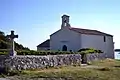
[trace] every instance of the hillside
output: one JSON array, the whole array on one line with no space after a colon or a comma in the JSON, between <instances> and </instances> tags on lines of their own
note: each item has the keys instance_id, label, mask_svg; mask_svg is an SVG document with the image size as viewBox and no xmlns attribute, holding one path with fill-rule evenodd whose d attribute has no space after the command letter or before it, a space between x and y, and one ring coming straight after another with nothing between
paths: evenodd
<instances>
[{"instance_id":1,"label":"hillside","mask_svg":"<svg viewBox=\"0 0 120 80\"><path fill-rule=\"evenodd\" d=\"M7 38L4 32L0 31L0 49L10 49L10 44L11 46L10 42L10 39ZM15 42L15 49L18 50L29 50L29 48L25 47L21 44L19 44Z\"/></svg>"}]
</instances>

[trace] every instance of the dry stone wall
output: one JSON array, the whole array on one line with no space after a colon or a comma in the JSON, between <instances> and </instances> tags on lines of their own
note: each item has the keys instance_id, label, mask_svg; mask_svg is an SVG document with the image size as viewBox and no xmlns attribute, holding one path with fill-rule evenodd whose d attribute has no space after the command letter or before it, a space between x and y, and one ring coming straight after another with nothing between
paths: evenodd
<instances>
[{"instance_id":1,"label":"dry stone wall","mask_svg":"<svg viewBox=\"0 0 120 80\"><path fill-rule=\"evenodd\" d=\"M87 54L87 59L88 63L89 61L100 60L107 58L107 55L105 53L101 53L99 54Z\"/></svg>"},{"instance_id":2,"label":"dry stone wall","mask_svg":"<svg viewBox=\"0 0 120 80\"><path fill-rule=\"evenodd\" d=\"M0 70L7 67L8 69L13 70L20 70L33 69L42 68L57 67L67 65L80 65L82 60L81 59L81 55L79 54L65 54L67 55L63 54L65 55L53 55L39 56L35 56L31 55L27 56L28 55L24 56L19 56L19 55L12 57L2 55L4 56L0 56ZM105 59L105 57L106 59L105 54L98 54L100 55L96 54L88 54L87 57L87 61L91 61L101 59Z\"/></svg>"},{"instance_id":3,"label":"dry stone wall","mask_svg":"<svg viewBox=\"0 0 120 80\"><path fill-rule=\"evenodd\" d=\"M3 64L5 66L6 66L11 70L23 70L30 69L43 68L54 67L66 65L80 65L81 63L81 55L79 54L70 54L72 55L68 54L70 55L54 55L40 56L18 56L10 57L6 58Z\"/></svg>"}]
</instances>

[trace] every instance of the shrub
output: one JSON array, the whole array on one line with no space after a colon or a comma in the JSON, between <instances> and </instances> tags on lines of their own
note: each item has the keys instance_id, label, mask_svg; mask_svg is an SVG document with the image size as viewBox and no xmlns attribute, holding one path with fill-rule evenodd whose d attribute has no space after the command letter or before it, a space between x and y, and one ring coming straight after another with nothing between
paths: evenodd
<instances>
[{"instance_id":1,"label":"shrub","mask_svg":"<svg viewBox=\"0 0 120 80\"><path fill-rule=\"evenodd\" d=\"M67 51L49 51L51 50L47 51L41 51L27 50L17 50L17 55L52 55L65 54L76 54L78 53ZM0 53L0 55L3 55L8 54L8 50L1 50Z\"/></svg>"},{"instance_id":2,"label":"shrub","mask_svg":"<svg viewBox=\"0 0 120 80\"><path fill-rule=\"evenodd\" d=\"M8 51L10 50L6 49L0 49L0 55L4 55L8 54Z\"/></svg>"},{"instance_id":3,"label":"shrub","mask_svg":"<svg viewBox=\"0 0 120 80\"><path fill-rule=\"evenodd\" d=\"M100 50L98 50L91 48L85 48L81 49L77 52L81 52L81 54L84 53L84 54L95 53L104 53Z\"/></svg>"},{"instance_id":4,"label":"shrub","mask_svg":"<svg viewBox=\"0 0 120 80\"><path fill-rule=\"evenodd\" d=\"M82 48L84 49L81 49L78 51L80 55L81 53L81 57L82 61L80 61L84 64L87 64L87 58L86 54L99 53L103 52L101 50L97 50L92 48Z\"/></svg>"},{"instance_id":5,"label":"shrub","mask_svg":"<svg viewBox=\"0 0 120 80\"><path fill-rule=\"evenodd\" d=\"M49 51L51 50L45 51L40 51L28 50L18 50L17 53L17 55L52 55L65 54L76 54L74 52L62 51Z\"/></svg>"}]
</instances>

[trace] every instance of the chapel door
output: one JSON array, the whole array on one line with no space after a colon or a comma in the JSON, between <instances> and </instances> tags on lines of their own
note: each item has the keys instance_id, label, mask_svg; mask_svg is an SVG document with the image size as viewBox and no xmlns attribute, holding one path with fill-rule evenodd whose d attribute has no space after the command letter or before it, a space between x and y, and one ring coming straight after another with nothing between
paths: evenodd
<instances>
[{"instance_id":1,"label":"chapel door","mask_svg":"<svg viewBox=\"0 0 120 80\"><path fill-rule=\"evenodd\" d=\"M62 51L67 51L67 47L68 46L64 45L63 44Z\"/></svg>"}]
</instances>

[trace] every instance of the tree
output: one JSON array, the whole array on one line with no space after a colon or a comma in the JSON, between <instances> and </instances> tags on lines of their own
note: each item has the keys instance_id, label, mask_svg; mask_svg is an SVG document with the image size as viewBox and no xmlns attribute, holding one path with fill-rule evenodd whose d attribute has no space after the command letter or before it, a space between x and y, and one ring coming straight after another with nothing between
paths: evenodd
<instances>
[{"instance_id":1,"label":"tree","mask_svg":"<svg viewBox=\"0 0 120 80\"><path fill-rule=\"evenodd\" d=\"M4 35L4 32L0 31L0 35Z\"/></svg>"},{"instance_id":2,"label":"tree","mask_svg":"<svg viewBox=\"0 0 120 80\"><path fill-rule=\"evenodd\" d=\"M5 37L5 33L1 31L0 32L0 49L9 49L11 44L10 45L10 40L6 35ZM15 42L15 49L18 50L31 50L29 48L25 47L21 44L19 44Z\"/></svg>"},{"instance_id":3,"label":"tree","mask_svg":"<svg viewBox=\"0 0 120 80\"><path fill-rule=\"evenodd\" d=\"M5 37L4 32L0 31L0 41L3 40L5 40Z\"/></svg>"}]
</instances>

